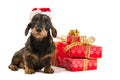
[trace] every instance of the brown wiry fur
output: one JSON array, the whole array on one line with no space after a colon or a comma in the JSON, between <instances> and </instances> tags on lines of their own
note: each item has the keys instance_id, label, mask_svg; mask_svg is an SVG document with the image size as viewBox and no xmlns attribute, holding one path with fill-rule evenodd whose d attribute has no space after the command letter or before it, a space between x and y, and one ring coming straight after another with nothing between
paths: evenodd
<instances>
[{"instance_id":1,"label":"brown wiry fur","mask_svg":"<svg viewBox=\"0 0 120 80\"><path fill-rule=\"evenodd\" d=\"M25 47L24 47L15 53L12 59L12 61L10 65L9 64L9 69L14 70L12 71L16 71L20 68L23 68L25 71L25 73L30 74L35 73L35 71L42 70L40 69L44 68L44 72L47 73L53 73L54 71L51 67L50 61L51 59L52 54L54 51L55 50L55 46L51 35L50 34L50 30L51 28L53 37L56 37L57 33L56 29L53 26L50 19L47 15L41 14L36 14L28 25L26 29L25 30L25 35L27 35L29 31L30 28L32 31L25 45Z\"/></svg>"}]
</instances>

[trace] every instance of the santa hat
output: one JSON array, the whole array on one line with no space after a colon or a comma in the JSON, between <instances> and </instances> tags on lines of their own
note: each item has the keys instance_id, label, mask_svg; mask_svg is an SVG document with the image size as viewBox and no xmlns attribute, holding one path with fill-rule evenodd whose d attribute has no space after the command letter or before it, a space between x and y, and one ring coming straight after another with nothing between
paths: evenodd
<instances>
[{"instance_id":1,"label":"santa hat","mask_svg":"<svg viewBox=\"0 0 120 80\"><path fill-rule=\"evenodd\" d=\"M33 8L33 10L32 10L30 15L30 19L32 19L34 15L39 14L44 14L48 15L51 19L51 12L50 8Z\"/></svg>"}]
</instances>

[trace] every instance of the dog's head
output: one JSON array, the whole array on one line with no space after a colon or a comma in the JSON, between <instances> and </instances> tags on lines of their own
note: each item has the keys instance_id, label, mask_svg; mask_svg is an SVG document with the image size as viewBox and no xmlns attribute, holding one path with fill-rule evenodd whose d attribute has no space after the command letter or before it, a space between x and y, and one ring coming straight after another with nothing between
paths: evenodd
<instances>
[{"instance_id":1,"label":"dog's head","mask_svg":"<svg viewBox=\"0 0 120 80\"><path fill-rule=\"evenodd\" d=\"M32 32L31 31L32 36L36 38L37 39L42 39L47 36L48 36L49 32L50 34L50 28L52 31L52 36L55 37L57 36L57 31L52 24L50 17L44 14L37 14L34 16L33 17L31 21L28 25L26 29L25 30L25 35L26 37L28 33L30 28L31 28Z\"/></svg>"}]
</instances>

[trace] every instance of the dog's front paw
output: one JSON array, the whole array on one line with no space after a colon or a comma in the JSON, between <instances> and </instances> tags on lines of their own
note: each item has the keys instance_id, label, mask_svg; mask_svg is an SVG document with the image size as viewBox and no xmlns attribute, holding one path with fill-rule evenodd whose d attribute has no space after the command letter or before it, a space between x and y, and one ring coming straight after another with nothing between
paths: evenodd
<instances>
[{"instance_id":1,"label":"dog's front paw","mask_svg":"<svg viewBox=\"0 0 120 80\"><path fill-rule=\"evenodd\" d=\"M25 68L25 73L27 74L31 74L35 73L34 69L26 67Z\"/></svg>"},{"instance_id":2,"label":"dog's front paw","mask_svg":"<svg viewBox=\"0 0 120 80\"><path fill-rule=\"evenodd\" d=\"M45 68L44 71L44 73L54 73L54 71L50 66L49 68Z\"/></svg>"},{"instance_id":3,"label":"dog's front paw","mask_svg":"<svg viewBox=\"0 0 120 80\"><path fill-rule=\"evenodd\" d=\"M9 69L14 70L12 71L17 71L18 69L19 68L15 65L11 64L9 65Z\"/></svg>"}]
</instances>

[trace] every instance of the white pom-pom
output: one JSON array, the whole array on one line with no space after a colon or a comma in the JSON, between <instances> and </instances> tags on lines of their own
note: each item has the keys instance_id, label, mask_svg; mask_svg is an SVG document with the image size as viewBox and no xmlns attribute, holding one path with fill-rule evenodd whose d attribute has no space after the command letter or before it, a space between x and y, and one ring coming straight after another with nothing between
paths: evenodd
<instances>
[{"instance_id":1,"label":"white pom-pom","mask_svg":"<svg viewBox=\"0 0 120 80\"><path fill-rule=\"evenodd\" d=\"M32 11L30 14L30 19L34 18L32 17L35 16L36 14L40 14L41 12L41 11L37 9L37 10Z\"/></svg>"}]
</instances>

